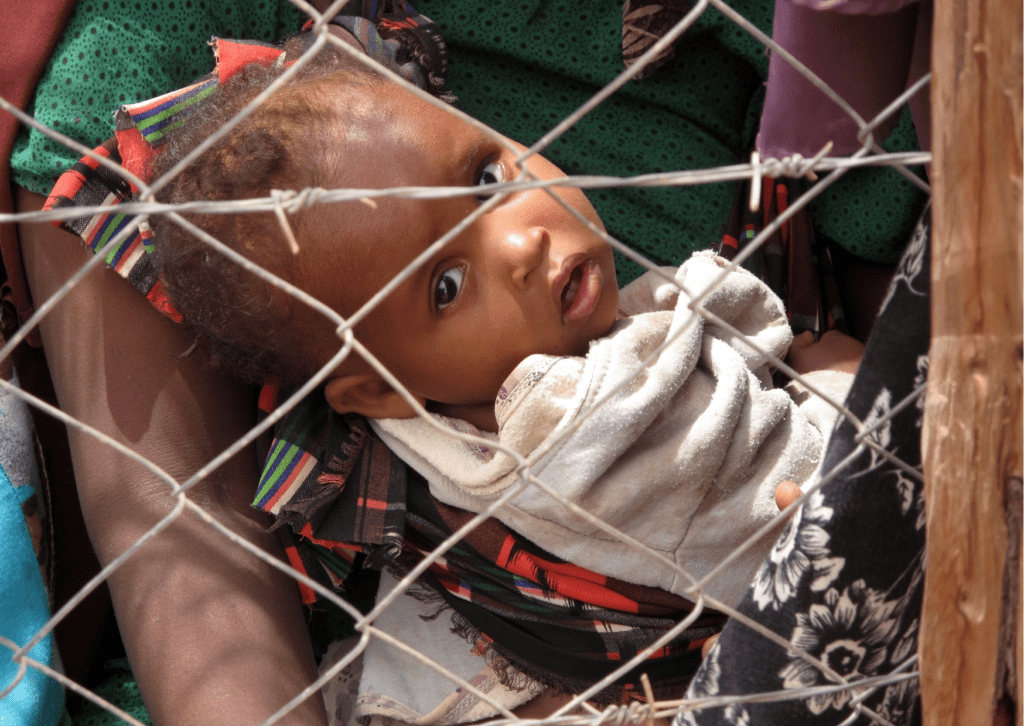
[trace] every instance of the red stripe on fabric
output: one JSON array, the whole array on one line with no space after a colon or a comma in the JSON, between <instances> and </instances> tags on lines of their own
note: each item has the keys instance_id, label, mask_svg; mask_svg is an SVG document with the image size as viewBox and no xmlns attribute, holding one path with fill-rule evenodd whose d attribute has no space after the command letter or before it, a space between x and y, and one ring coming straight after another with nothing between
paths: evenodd
<instances>
[{"instance_id":1,"label":"red stripe on fabric","mask_svg":"<svg viewBox=\"0 0 1024 726\"><path fill-rule=\"evenodd\" d=\"M581 580L600 585L605 585L607 581L606 577L597 573L570 563L560 563L550 562L534 556L532 556L538 567L544 571L557 573Z\"/></svg>"},{"instance_id":2,"label":"red stripe on fabric","mask_svg":"<svg viewBox=\"0 0 1024 726\"><path fill-rule=\"evenodd\" d=\"M135 236L132 242L129 246L121 255L118 264L114 267L119 273L131 259L133 254L140 245L143 244L142 235L140 234Z\"/></svg>"},{"instance_id":3,"label":"red stripe on fabric","mask_svg":"<svg viewBox=\"0 0 1024 726\"><path fill-rule=\"evenodd\" d=\"M638 603L604 586L607 580L604 576L572 564L548 562L533 555L520 551L503 567L513 574L526 578L534 582L539 582L538 570L543 570L546 575L546 581L550 589L562 596L598 606L630 613L639 613Z\"/></svg>"},{"instance_id":4,"label":"red stripe on fabric","mask_svg":"<svg viewBox=\"0 0 1024 726\"><path fill-rule=\"evenodd\" d=\"M776 188L776 193L777 211L778 215L782 215L788 207L788 187L784 184L778 184ZM784 244L788 245L790 238L792 226L792 217L782 224L780 230Z\"/></svg>"},{"instance_id":5,"label":"red stripe on fabric","mask_svg":"<svg viewBox=\"0 0 1024 726\"><path fill-rule=\"evenodd\" d=\"M308 463L313 457L310 453L306 452L299 459L295 464L287 478L279 484L278 489L270 499L262 507L268 512L272 511L277 502L290 492L293 486L300 476L304 476L306 472L305 470Z\"/></svg>"},{"instance_id":6,"label":"red stripe on fabric","mask_svg":"<svg viewBox=\"0 0 1024 726\"><path fill-rule=\"evenodd\" d=\"M290 546L285 548L286 555L292 568L298 572L308 577L308 573L303 566L296 547ZM312 605L316 600L316 595L315 591L305 584L297 580L296 583L298 586L302 603L306 605Z\"/></svg>"},{"instance_id":7,"label":"red stripe on fabric","mask_svg":"<svg viewBox=\"0 0 1024 726\"><path fill-rule=\"evenodd\" d=\"M738 250L738 240L734 237L727 234L723 236L722 244L732 248Z\"/></svg>"},{"instance_id":8,"label":"red stripe on fabric","mask_svg":"<svg viewBox=\"0 0 1024 726\"><path fill-rule=\"evenodd\" d=\"M355 552L360 553L364 551L360 546L350 543L327 540L315 537L312 531L312 526L308 521L298 533L299 535L313 543L323 546L333 551L340 556L346 557L346 552Z\"/></svg>"},{"instance_id":9,"label":"red stripe on fabric","mask_svg":"<svg viewBox=\"0 0 1024 726\"><path fill-rule=\"evenodd\" d=\"M639 605L634 601L620 594L603 587L574 578L569 578L557 575L549 575L548 582L552 589L564 596L601 607L635 614L639 612Z\"/></svg>"},{"instance_id":10,"label":"red stripe on fabric","mask_svg":"<svg viewBox=\"0 0 1024 726\"><path fill-rule=\"evenodd\" d=\"M243 67L255 61L269 66L283 53L282 49L259 45L239 44L223 39L217 39L217 69L218 77L221 83L229 79Z\"/></svg>"},{"instance_id":11,"label":"red stripe on fabric","mask_svg":"<svg viewBox=\"0 0 1024 726\"><path fill-rule=\"evenodd\" d=\"M770 223L768 219L770 208L771 200L774 192L775 180L769 177L762 177L762 198L760 207L763 217L762 226L766 226Z\"/></svg>"},{"instance_id":12,"label":"red stripe on fabric","mask_svg":"<svg viewBox=\"0 0 1024 726\"><path fill-rule=\"evenodd\" d=\"M79 160L79 162L94 170L98 168L100 164L99 160L91 156L86 156ZM110 152L102 145L93 149L93 153L108 159Z\"/></svg>"},{"instance_id":13,"label":"red stripe on fabric","mask_svg":"<svg viewBox=\"0 0 1024 726\"><path fill-rule=\"evenodd\" d=\"M65 197L70 199L74 197L82 187L85 182L85 177L80 173L76 171L68 171L61 175L58 179L43 207L43 211L50 211L60 198ZM57 220L53 223L60 227L61 220Z\"/></svg>"},{"instance_id":14,"label":"red stripe on fabric","mask_svg":"<svg viewBox=\"0 0 1024 726\"><path fill-rule=\"evenodd\" d=\"M276 409L280 388L278 384L265 384L260 392L258 402L258 409L266 413L271 413Z\"/></svg>"},{"instance_id":15,"label":"red stripe on fabric","mask_svg":"<svg viewBox=\"0 0 1024 726\"><path fill-rule=\"evenodd\" d=\"M122 160L122 167L143 180L147 180L151 174L151 162L156 153L150 145L146 142L138 128L132 127L115 132L117 139L118 147Z\"/></svg>"},{"instance_id":16,"label":"red stripe on fabric","mask_svg":"<svg viewBox=\"0 0 1024 726\"><path fill-rule=\"evenodd\" d=\"M419 27L417 22L412 18L408 18L401 20L393 20L381 19L377 25L381 28L393 30L399 30L407 28L412 28Z\"/></svg>"},{"instance_id":17,"label":"red stripe on fabric","mask_svg":"<svg viewBox=\"0 0 1024 726\"><path fill-rule=\"evenodd\" d=\"M94 242L99 235L104 231L109 220L116 211L103 214L98 214L91 218L91 231L88 236L81 239L90 247L93 247ZM113 210L116 207L109 207Z\"/></svg>"},{"instance_id":18,"label":"red stripe on fabric","mask_svg":"<svg viewBox=\"0 0 1024 726\"><path fill-rule=\"evenodd\" d=\"M508 560L515 543L515 539L511 535L507 535L502 545L496 560L496 565L503 569L508 569Z\"/></svg>"},{"instance_id":19,"label":"red stripe on fabric","mask_svg":"<svg viewBox=\"0 0 1024 726\"><path fill-rule=\"evenodd\" d=\"M162 281L158 280L150 290L146 297L155 308L164 314L176 323L181 323L184 317L176 309L167 295Z\"/></svg>"},{"instance_id":20,"label":"red stripe on fabric","mask_svg":"<svg viewBox=\"0 0 1024 726\"><path fill-rule=\"evenodd\" d=\"M788 207L788 186L784 184L778 184L777 197L778 211L780 215L785 212Z\"/></svg>"},{"instance_id":21,"label":"red stripe on fabric","mask_svg":"<svg viewBox=\"0 0 1024 726\"><path fill-rule=\"evenodd\" d=\"M382 510L386 510L388 505L386 501L370 499L365 499L360 496L357 500L357 506L364 506L370 509Z\"/></svg>"}]
</instances>

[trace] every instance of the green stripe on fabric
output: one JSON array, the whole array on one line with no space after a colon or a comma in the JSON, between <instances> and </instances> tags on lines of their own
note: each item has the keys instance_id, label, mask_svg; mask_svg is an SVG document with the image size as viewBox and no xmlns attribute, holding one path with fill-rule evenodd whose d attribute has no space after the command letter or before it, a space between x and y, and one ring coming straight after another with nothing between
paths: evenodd
<instances>
[{"instance_id":1,"label":"green stripe on fabric","mask_svg":"<svg viewBox=\"0 0 1024 726\"><path fill-rule=\"evenodd\" d=\"M311 543L315 555L322 564L342 579L346 577L351 570L351 562L339 556L331 549L315 543Z\"/></svg>"},{"instance_id":2,"label":"green stripe on fabric","mask_svg":"<svg viewBox=\"0 0 1024 726\"><path fill-rule=\"evenodd\" d=\"M304 451L294 446L283 440L279 440L268 456L268 462L277 459L281 454L285 447L290 447L291 451L285 453L281 461L274 469L269 471L265 469L263 478L265 482L260 488L254 500L259 501L265 497L269 491L273 489L280 481L282 473L288 466L298 453L301 456Z\"/></svg>"},{"instance_id":3,"label":"green stripe on fabric","mask_svg":"<svg viewBox=\"0 0 1024 726\"><path fill-rule=\"evenodd\" d=\"M166 126L161 129L148 134L143 134L145 140L152 145L156 141L160 139L168 133L180 127L184 124L184 119L180 119Z\"/></svg>"},{"instance_id":4,"label":"green stripe on fabric","mask_svg":"<svg viewBox=\"0 0 1024 726\"><path fill-rule=\"evenodd\" d=\"M144 133L146 129L155 124L159 123L202 100L208 96L216 90L217 84L211 84L211 86L183 100L153 116L136 123L136 127Z\"/></svg>"},{"instance_id":5,"label":"green stripe on fabric","mask_svg":"<svg viewBox=\"0 0 1024 726\"><path fill-rule=\"evenodd\" d=\"M105 264L112 265L116 256L120 253L122 249L134 239L137 233L123 240L109 251L105 256Z\"/></svg>"},{"instance_id":6,"label":"green stripe on fabric","mask_svg":"<svg viewBox=\"0 0 1024 726\"><path fill-rule=\"evenodd\" d=\"M124 213L118 213L111 219L99 240L94 243L93 248L94 253L99 253L107 243L115 230L126 216Z\"/></svg>"}]
</instances>

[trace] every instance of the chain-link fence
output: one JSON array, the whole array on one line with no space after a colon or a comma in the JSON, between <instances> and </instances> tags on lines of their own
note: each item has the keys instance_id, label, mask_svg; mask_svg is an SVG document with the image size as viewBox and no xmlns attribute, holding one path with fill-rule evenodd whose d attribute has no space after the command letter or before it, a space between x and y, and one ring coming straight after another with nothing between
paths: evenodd
<instances>
[{"instance_id":1,"label":"chain-link fence","mask_svg":"<svg viewBox=\"0 0 1024 726\"><path fill-rule=\"evenodd\" d=\"M263 723L273 723L305 700L319 698L320 687L343 681L370 647L407 653L408 660L448 681L467 700L491 706L488 718L517 719L515 707L488 690L480 681L419 653L392 630L375 625L390 610L402 602L417 602L400 612L425 612L423 605L404 595L423 575L443 569L466 537L492 517L504 522L525 521L510 515L502 518L522 498L548 502L555 519L572 520L609 552L622 552L624 560L666 573L674 592L694 604L691 613L577 695L563 698L542 718L545 722L645 722L653 718L708 719L711 714L730 723L744 723L745 705L789 701L811 704L810 714L827 710L834 723L901 723L901 714L886 702L880 707L866 705L879 693L916 693L919 662L904 642L904 652L891 640L899 617L892 609L865 616L867 606L856 599L855 588L833 589L822 575L816 588L830 604L817 605L799 619L798 633L782 636L733 602L725 602L708 594L714 583L752 551L774 558L758 572L759 581L768 582L760 592L778 610L785 567L796 567L794 556L803 556L816 576L827 566L827 539L811 544L806 538L823 531L823 488L851 477L851 466L868 456L874 467L888 465L908 498L907 508L921 507L912 500L923 487L920 460L904 461L902 451L889 446L890 426L898 415L923 408L924 380L907 381L910 395L858 415L813 378L806 378L710 302L736 271L830 186L852 169L885 165L900 173L915 185L929 192L927 184L912 170L930 162L931 155L923 152L884 152L874 132L927 87L929 74L915 81L874 118L865 119L794 57L722 0L700 0L628 70L525 150L412 84L330 33L324 17L300 0L294 1L313 21L313 42L276 79L164 175L146 181L1 100L4 111L93 160L93 165L119 175L138 191L133 200L119 206L129 221L108 239L101 249L114 250L163 216L276 289L293 297L335 329L340 346L316 375L273 409L255 428L189 476L178 476L152 463L126 443L3 382L4 389L51 414L98 446L109 447L164 484L171 508L122 551L102 553L108 564L28 642L4 642L20 666L17 677L0 692L7 697L31 668L43 673L132 724L141 722L28 654L91 592L129 562L183 514L192 513L221 538L223 546L242 548L354 618L355 633L346 650L331 650L317 679ZM715 268L714 279L687 290L686 279L661 271L657 284L682 290L684 300L675 319L684 321L643 354L638 377L695 331L713 327L722 340L748 341L731 343L750 359L755 359L804 386L806 396L819 397L845 419L854 445L804 485L798 502L754 531L727 556L693 573L669 553L653 550L630 524L620 530L591 512L603 508L568 495L557 475L535 474L578 431L591 435L600 428L592 419L606 402L613 404L636 386L633 371L591 401L572 423L527 452L506 447L472 427L453 426L426 410L423 400L404 388L401 374L394 375L360 341L352 329L410 281L432 273L427 266L468 229L516 196L536 190L631 262L658 273L659 267L628 245L612 237L578 206L565 203L566 189L595 191L610 187L675 187L745 181L749 184L749 210L755 210L765 201L764 185L781 176L808 180L806 190L752 236L728 263ZM471 200L481 194L478 187L322 188L277 190L259 199L163 203L156 196L205 151L213 148L270 98L295 78L320 51L329 46L365 65L425 103L467 124L515 159L515 178L484 179L491 183L476 210L425 247L397 276L345 318L335 308L254 263L190 221L197 215L273 214L281 237L296 252L303 246L302 231L296 229L296 216L322 205L358 204L371 215L387 200ZM297 571L206 511L206 495L196 498L193 489L240 453L246 451L330 378L331 371L358 355L425 423L416 434L429 442L443 436L466 443L465 450L488 450L490 456L504 455L509 460L506 486L427 548L418 541L419 558L392 574L393 590L379 597L365 615L320 579ZM796 68L856 123L861 149L846 157L829 157L829 147L812 157L762 158L755 153L749 162L710 169L682 169L619 177L573 175L548 179L529 170L529 163L643 70L649 61L673 46L705 13L720 13ZM789 658L785 689L744 694L718 692L708 672L720 668L715 649L686 699L657 699L645 675L643 687L630 702L596 707L591 700L707 616L709 607L744 625ZM872 658L885 649L889 667L847 668L831 644L812 636L829 618L834 626L847 617L878 618L862 634L874 627L875 641L844 641L846 657ZM78 283L111 260L98 253L47 300L37 300L36 312L4 346L0 359L5 358ZM6 224L88 219L102 210L91 205L30 212L0 218ZM801 506L773 550L767 545ZM919 597L919 583L899 585ZM900 274L909 279L915 271L903 265ZM588 286L570 275L563 283ZM518 533L534 539L534 531Z\"/></svg>"}]
</instances>

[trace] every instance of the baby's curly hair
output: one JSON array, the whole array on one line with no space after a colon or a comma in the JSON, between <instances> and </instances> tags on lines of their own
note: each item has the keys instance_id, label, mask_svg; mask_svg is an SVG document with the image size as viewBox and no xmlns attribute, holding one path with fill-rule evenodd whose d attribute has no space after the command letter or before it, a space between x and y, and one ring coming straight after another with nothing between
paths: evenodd
<instances>
[{"instance_id":1,"label":"baby's curly hair","mask_svg":"<svg viewBox=\"0 0 1024 726\"><path fill-rule=\"evenodd\" d=\"M273 381L292 385L310 377L327 360L309 336L310 329L325 329L322 316L225 257L179 225L161 215L153 218L155 262L171 299L197 337L196 344L210 364L254 385ZM322 52L262 106L188 166L156 195L159 202L222 201L270 196L271 190L329 186L338 126L346 120L330 97L331 90L368 87L387 81L344 54L329 48ZM283 64L264 65L254 62L236 73L171 136L153 162L153 179L163 175L231 118L285 71ZM247 259L294 283L298 265L273 213L231 213L181 215ZM289 218L298 238L324 213L316 206ZM295 38L285 46L286 57L295 57L303 45Z\"/></svg>"}]
</instances>

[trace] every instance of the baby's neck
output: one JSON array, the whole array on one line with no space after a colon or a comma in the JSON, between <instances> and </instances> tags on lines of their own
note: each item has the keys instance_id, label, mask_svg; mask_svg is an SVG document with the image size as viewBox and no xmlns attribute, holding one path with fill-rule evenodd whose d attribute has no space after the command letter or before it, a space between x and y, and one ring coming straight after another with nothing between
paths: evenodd
<instances>
[{"instance_id":1,"label":"baby's neck","mask_svg":"<svg viewBox=\"0 0 1024 726\"><path fill-rule=\"evenodd\" d=\"M446 404L430 401L427 406L428 410L451 418L461 419L470 423L482 431L497 433L498 427L493 402L488 404L462 405Z\"/></svg>"}]
</instances>

